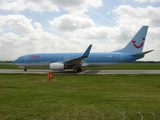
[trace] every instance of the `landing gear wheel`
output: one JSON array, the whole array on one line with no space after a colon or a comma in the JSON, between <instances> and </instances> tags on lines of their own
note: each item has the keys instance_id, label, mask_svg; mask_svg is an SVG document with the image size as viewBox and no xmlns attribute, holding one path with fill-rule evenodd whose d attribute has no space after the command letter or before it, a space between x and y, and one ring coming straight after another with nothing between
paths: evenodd
<instances>
[{"instance_id":1,"label":"landing gear wheel","mask_svg":"<svg viewBox=\"0 0 160 120\"><path fill-rule=\"evenodd\" d=\"M80 68L79 66L77 71L80 72L82 71L81 66Z\"/></svg>"},{"instance_id":2,"label":"landing gear wheel","mask_svg":"<svg viewBox=\"0 0 160 120\"><path fill-rule=\"evenodd\" d=\"M73 72L76 73L77 71L76 67L75 69L74 67Z\"/></svg>"},{"instance_id":3,"label":"landing gear wheel","mask_svg":"<svg viewBox=\"0 0 160 120\"><path fill-rule=\"evenodd\" d=\"M27 67L25 67L24 69L25 73L27 71Z\"/></svg>"},{"instance_id":4,"label":"landing gear wheel","mask_svg":"<svg viewBox=\"0 0 160 120\"><path fill-rule=\"evenodd\" d=\"M76 73L79 72L83 71L82 70L81 67L77 67L72 70Z\"/></svg>"}]
</instances>

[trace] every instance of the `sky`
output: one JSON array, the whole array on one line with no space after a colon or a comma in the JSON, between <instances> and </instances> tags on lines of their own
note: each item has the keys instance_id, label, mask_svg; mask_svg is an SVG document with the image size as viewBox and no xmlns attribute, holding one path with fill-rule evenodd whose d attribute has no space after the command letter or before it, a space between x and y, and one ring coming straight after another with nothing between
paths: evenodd
<instances>
[{"instance_id":1,"label":"sky","mask_svg":"<svg viewBox=\"0 0 160 120\"><path fill-rule=\"evenodd\" d=\"M160 0L93 0L1 0L0 9L0 60L13 60L24 54L37 53L75 52L84 52L89 45L92 44L91 52L110 52L119 49L123 48L132 38L142 26L147 25L149 27L145 44L143 51L154 50L154 51L148 54L141 60L146 61L160 61Z\"/></svg>"}]
</instances>

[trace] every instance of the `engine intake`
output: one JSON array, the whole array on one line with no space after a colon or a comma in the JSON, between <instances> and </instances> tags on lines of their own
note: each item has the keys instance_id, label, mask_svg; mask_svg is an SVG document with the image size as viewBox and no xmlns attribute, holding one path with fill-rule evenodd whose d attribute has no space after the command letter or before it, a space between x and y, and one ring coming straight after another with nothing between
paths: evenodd
<instances>
[{"instance_id":1,"label":"engine intake","mask_svg":"<svg viewBox=\"0 0 160 120\"><path fill-rule=\"evenodd\" d=\"M51 63L50 65L50 69L53 70L64 70L64 64L62 63Z\"/></svg>"}]
</instances>

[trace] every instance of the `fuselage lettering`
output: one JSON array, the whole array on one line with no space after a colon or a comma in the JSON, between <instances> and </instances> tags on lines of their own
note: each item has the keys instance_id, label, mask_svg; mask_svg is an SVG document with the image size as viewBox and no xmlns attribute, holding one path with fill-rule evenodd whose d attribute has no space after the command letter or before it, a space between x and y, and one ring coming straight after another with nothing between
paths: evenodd
<instances>
[{"instance_id":1,"label":"fuselage lettering","mask_svg":"<svg viewBox=\"0 0 160 120\"><path fill-rule=\"evenodd\" d=\"M41 57L39 56L31 55L31 58L34 59L39 59Z\"/></svg>"}]
</instances>

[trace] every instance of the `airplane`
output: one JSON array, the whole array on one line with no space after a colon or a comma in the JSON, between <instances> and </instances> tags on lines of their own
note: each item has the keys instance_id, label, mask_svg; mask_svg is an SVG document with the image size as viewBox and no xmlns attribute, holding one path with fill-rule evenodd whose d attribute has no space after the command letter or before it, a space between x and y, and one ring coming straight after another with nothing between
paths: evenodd
<instances>
[{"instance_id":1,"label":"airplane","mask_svg":"<svg viewBox=\"0 0 160 120\"><path fill-rule=\"evenodd\" d=\"M33 54L29 54L21 56L17 59L13 61L13 64L15 64L22 68L24 68L24 71L27 71L27 68L32 67L48 67L52 70L58 70L73 69L74 72L80 72L82 71L82 67L93 66L104 66L113 65L131 62L135 61L144 57L145 55L146 54L153 51L153 50L142 52L146 39L146 35L148 30L148 26L142 26L140 30L137 33L129 42L124 48L115 51L109 52L101 52L103 53L98 52L90 53L91 47L92 49L92 44L90 44L84 53L51 53Z\"/></svg>"}]
</instances>

